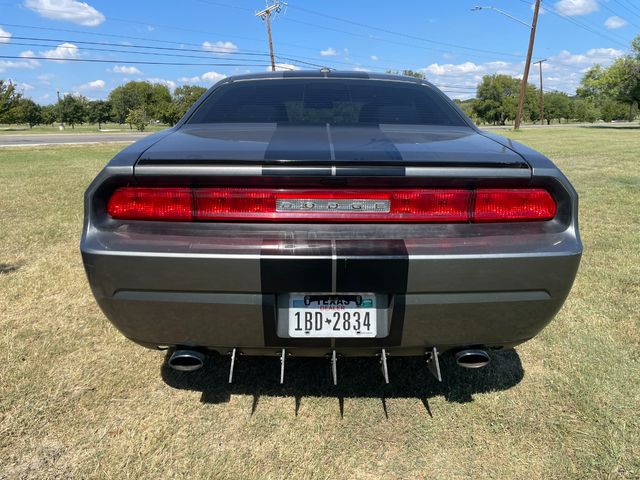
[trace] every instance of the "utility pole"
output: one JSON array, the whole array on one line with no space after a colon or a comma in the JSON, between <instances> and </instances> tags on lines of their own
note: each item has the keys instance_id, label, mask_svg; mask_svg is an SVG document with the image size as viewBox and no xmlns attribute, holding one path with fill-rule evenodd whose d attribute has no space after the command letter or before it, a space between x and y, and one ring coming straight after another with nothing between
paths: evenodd
<instances>
[{"instance_id":1,"label":"utility pole","mask_svg":"<svg viewBox=\"0 0 640 480\"><path fill-rule=\"evenodd\" d=\"M544 125L544 101L543 84L542 63L548 60L549 59L542 59L534 63L534 65L537 64L539 65L540 85L540 119L541 125Z\"/></svg>"},{"instance_id":2,"label":"utility pole","mask_svg":"<svg viewBox=\"0 0 640 480\"><path fill-rule=\"evenodd\" d=\"M60 92L58 88L56 92L57 94L57 107L59 119L60 121L59 130L63 130L64 128L64 124L62 116L62 110L60 100Z\"/></svg>"},{"instance_id":3,"label":"utility pole","mask_svg":"<svg viewBox=\"0 0 640 480\"><path fill-rule=\"evenodd\" d=\"M525 65L524 74L522 79L518 105L514 126L514 130L518 130L520 126L525 97L528 78L533 50L537 23L541 0L536 0L530 34L530 37L527 56Z\"/></svg>"},{"instance_id":4,"label":"utility pole","mask_svg":"<svg viewBox=\"0 0 640 480\"><path fill-rule=\"evenodd\" d=\"M275 63L271 31L271 16L273 12L280 13L282 9L282 7L287 5L286 3L276 0L270 5L268 0L267 1L266 8L258 12L256 12L255 16L260 18L266 22L269 46L271 65L271 70L275 72Z\"/></svg>"}]
</instances>

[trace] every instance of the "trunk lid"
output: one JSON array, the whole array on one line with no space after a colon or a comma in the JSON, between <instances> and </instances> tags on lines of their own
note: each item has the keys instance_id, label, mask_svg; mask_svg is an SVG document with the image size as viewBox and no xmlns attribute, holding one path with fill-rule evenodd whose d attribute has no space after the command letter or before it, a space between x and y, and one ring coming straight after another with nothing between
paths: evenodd
<instances>
[{"instance_id":1,"label":"trunk lid","mask_svg":"<svg viewBox=\"0 0 640 480\"><path fill-rule=\"evenodd\" d=\"M428 125L385 125L359 126L309 125L299 126L260 123L262 124L208 124L186 125L161 139L143 153L139 160L140 165L167 164L192 165L239 164L303 165L383 165L508 168L529 168L522 157L507 147L482 135L470 127L432 126Z\"/></svg>"}]
</instances>

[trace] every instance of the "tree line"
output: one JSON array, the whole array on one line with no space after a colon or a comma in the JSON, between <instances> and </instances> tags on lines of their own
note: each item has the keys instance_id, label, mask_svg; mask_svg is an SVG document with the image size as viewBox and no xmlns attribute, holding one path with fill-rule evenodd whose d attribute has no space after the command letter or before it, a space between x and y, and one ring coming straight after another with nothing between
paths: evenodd
<instances>
[{"instance_id":1,"label":"tree line","mask_svg":"<svg viewBox=\"0 0 640 480\"><path fill-rule=\"evenodd\" d=\"M100 129L103 123L112 122L123 124L142 130L151 122L174 125L206 90L204 87L187 85L176 88L172 93L166 85L139 81L131 81L112 90L106 100L89 100L80 94L66 94L56 104L41 106L20 94L12 83L0 80L0 123L27 124L31 127L40 124L52 124L58 122L74 127L78 124L89 123L98 124ZM562 92L552 91L543 93L544 117L547 123L569 121L587 122L621 120L632 120L637 116L640 103L640 34L632 41L630 54L617 59L607 68L596 65L586 71L574 96ZM475 98L463 101L456 100L460 107L477 123L504 125L515 119L521 80L507 75L496 74L484 76L477 88ZM540 90L528 84L525 96L523 119L530 122L540 122ZM425 79L424 73L404 69L402 74Z\"/></svg>"},{"instance_id":2,"label":"tree line","mask_svg":"<svg viewBox=\"0 0 640 480\"><path fill-rule=\"evenodd\" d=\"M31 127L38 125L49 125L59 122L73 127L86 123L97 124L101 129L103 123L113 123L126 124L142 131L149 123L157 121L164 124L173 125L184 115L191 106L207 89L199 86L187 85L177 87L172 94L166 85L139 81L131 81L112 90L106 100L90 100L79 94L67 94L61 97L56 104L41 106L29 98L23 96L11 82L0 80L0 123L9 124L25 124Z\"/></svg>"},{"instance_id":3,"label":"tree line","mask_svg":"<svg viewBox=\"0 0 640 480\"><path fill-rule=\"evenodd\" d=\"M608 68L596 65L587 70L583 76L574 96L570 96L562 92L552 91L543 93L544 117L548 124L554 120L567 122L571 120L582 122L625 120L631 121L637 116L640 103L640 35L631 42L631 53L615 60ZM503 125L514 120L516 111L520 87L520 80L507 75L486 75L478 87L475 98L458 103L465 112L477 122L498 125ZM533 122L540 122L540 90L529 84L526 91L523 113L524 119Z\"/></svg>"}]
</instances>

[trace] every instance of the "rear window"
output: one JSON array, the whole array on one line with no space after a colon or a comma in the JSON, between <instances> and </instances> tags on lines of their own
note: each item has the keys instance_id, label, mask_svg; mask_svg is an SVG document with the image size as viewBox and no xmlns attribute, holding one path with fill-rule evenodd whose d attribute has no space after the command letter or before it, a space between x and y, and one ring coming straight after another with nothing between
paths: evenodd
<instances>
[{"instance_id":1,"label":"rear window","mask_svg":"<svg viewBox=\"0 0 640 480\"><path fill-rule=\"evenodd\" d=\"M187 123L273 123L297 125L322 124L344 125L379 124L418 124L466 126L456 110L431 87L417 84L390 81L327 79L277 79L236 82L224 85L215 90L191 117Z\"/></svg>"}]
</instances>

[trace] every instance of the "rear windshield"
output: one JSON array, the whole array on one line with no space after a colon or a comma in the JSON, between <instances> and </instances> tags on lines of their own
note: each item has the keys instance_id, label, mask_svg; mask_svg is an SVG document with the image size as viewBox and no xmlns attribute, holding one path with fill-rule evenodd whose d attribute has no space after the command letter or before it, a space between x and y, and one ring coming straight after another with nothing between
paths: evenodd
<instances>
[{"instance_id":1,"label":"rear windshield","mask_svg":"<svg viewBox=\"0 0 640 480\"><path fill-rule=\"evenodd\" d=\"M418 124L466 126L456 110L431 87L417 84L392 81L330 79L277 79L236 82L224 85L215 90L191 117L187 123L273 123L297 125L322 124L348 125L375 124Z\"/></svg>"}]
</instances>

